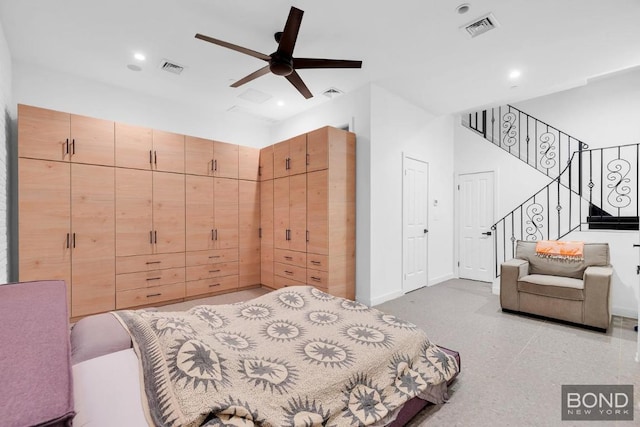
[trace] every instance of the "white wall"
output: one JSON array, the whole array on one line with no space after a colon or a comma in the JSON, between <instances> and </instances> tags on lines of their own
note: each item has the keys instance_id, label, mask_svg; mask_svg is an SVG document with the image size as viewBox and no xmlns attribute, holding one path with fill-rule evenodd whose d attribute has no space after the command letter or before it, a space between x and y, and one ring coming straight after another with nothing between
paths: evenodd
<instances>
[{"instance_id":1,"label":"white wall","mask_svg":"<svg viewBox=\"0 0 640 427\"><path fill-rule=\"evenodd\" d=\"M404 152L429 163L430 185L430 220L428 272L430 285L453 277L453 249L451 237L453 230L453 156L452 117L437 118L376 85L370 85L273 126L271 137L274 142L326 125L341 126L348 123L357 136L357 162L356 297L361 302L374 305L402 294L402 156ZM433 207L433 200L438 200L438 208Z\"/></svg>"},{"instance_id":2,"label":"white wall","mask_svg":"<svg viewBox=\"0 0 640 427\"><path fill-rule=\"evenodd\" d=\"M8 177L9 162L7 160L7 149L11 142L11 123L15 115L15 109L12 99L12 62L10 53L3 30L0 24L0 141L0 283L6 283L8 279Z\"/></svg>"},{"instance_id":3,"label":"white wall","mask_svg":"<svg viewBox=\"0 0 640 427\"><path fill-rule=\"evenodd\" d=\"M17 104L25 104L126 123L248 146L261 147L268 145L268 136L271 123L240 113L231 113L219 114L189 105L182 105L170 100L131 91L24 63L13 62L13 101Z\"/></svg>"},{"instance_id":4,"label":"white wall","mask_svg":"<svg viewBox=\"0 0 640 427\"><path fill-rule=\"evenodd\" d=\"M514 104L519 109L589 144L590 148L598 148L619 145L640 143L640 128L638 124L640 115L640 66L635 69L619 72L609 76L591 80L587 85Z\"/></svg>"}]
</instances>

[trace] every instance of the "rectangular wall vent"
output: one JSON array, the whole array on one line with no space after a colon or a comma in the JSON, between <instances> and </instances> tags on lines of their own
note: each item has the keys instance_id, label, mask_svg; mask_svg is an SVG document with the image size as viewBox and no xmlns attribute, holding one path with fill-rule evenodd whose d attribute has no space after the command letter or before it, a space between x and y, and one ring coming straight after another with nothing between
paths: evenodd
<instances>
[{"instance_id":1,"label":"rectangular wall vent","mask_svg":"<svg viewBox=\"0 0 640 427\"><path fill-rule=\"evenodd\" d=\"M490 13L486 15L467 24L461 28L469 37L473 38L485 33L499 26L494 16Z\"/></svg>"},{"instance_id":2,"label":"rectangular wall vent","mask_svg":"<svg viewBox=\"0 0 640 427\"><path fill-rule=\"evenodd\" d=\"M173 62L166 60L162 60L160 67L163 70L175 74L179 75L184 69L184 67Z\"/></svg>"}]
</instances>

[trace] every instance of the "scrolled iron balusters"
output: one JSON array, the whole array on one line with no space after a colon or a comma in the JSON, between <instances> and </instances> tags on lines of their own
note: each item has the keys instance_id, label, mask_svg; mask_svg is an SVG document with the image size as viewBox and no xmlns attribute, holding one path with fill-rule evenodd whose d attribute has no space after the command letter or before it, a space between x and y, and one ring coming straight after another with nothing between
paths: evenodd
<instances>
[{"instance_id":1,"label":"scrolled iron balusters","mask_svg":"<svg viewBox=\"0 0 640 427\"><path fill-rule=\"evenodd\" d=\"M530 241L534 241L543 240L544 236L542 232L544 217L543 213L545 208L540 204L535 202L526 207L525 212L528 218L525 222L527 225L524 230L526 234L525 240Z\"/></svg>"},{"instance_id":2,"label":"scrolled iron balusters","mask_svg":"<svg viewBox=\"0 0 640 427\"><path fill-rule=\"evenodd\" d=\"M503 120L502 124L503 132L502 142L505 146L510 147L514 146L517 142L518 138L518 132L516 128L516 121L517 117L514 112L509 111L503 115L502 120Z\"/></svg>"},{"instance_id":3,"label":"scrolled iron balusters","mask_svg":"<svg viewBox=\"0 0 640 427\"><path fill-rule=\"evenodd\" d=\"M612 190L607 194L607 201L611 206L619 209L624 208L630 205L632 200L630 196L631 189L630 184L631 180L627 177L631 169L630 163L624 159L617 159L610 161L607 165L607 180L612 182L606 187Z\"/></svg>"},{"instance_id":4,"label":"scrolled iron balusters","mask_svg":"<svg viewBox=\"0 0 640 427\"><path fill-rule=\"evenodd\" d=\"M539 146L540 150L540 154L539 163L541 167L545 169L549 169L553 168L557 164L555 159L556 155L556 137L554 133L550 132L546 132L541 134L539 138L540 142Z\"/></svg>"}]
</instances>

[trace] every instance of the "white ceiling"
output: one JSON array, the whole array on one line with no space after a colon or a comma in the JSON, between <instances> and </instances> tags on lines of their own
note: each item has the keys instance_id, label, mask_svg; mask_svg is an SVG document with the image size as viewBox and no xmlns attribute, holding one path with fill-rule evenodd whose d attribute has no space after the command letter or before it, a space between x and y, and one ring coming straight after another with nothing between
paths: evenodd
<instances>
[{"instance_id":1,"label":"white ceiling","mask_svg":"<svg viewBox=\"0 0 640 427\"><path fill-rule=\"evenodd\" d=\"M455 8L465 0L406 0L393 2L378 0L111 0L0 0L0 17L13 60L64 72L120 87L217 111L235 108L273 120L281 120L328 100L322 93L331 86L347 92L372 82L435 114L460 112L492 103L517 101L582 84L589 78L640 65L640 0L469 0L470 12L460 15ZM269 74L235 90L228 85L265 65L263 61L193 38L197 32L270 55L276 48L273 33L282 30L292 4L305 12L293 56L363 60L363 69L298 71L315 97L306 101L284 78ZM458 28L491 11L500 25L496 29L471 40ZM158 69L163 58L187 67L180 77ZM237 97L250 89L272 96L260 104ZM523 72L518 82L508 80L508 73L515 67ZM143 52L147 58L143 63L132 58L135 52ZM127 64L138 64L143 71L128 70Z\"/></svg>"}]
</instances>

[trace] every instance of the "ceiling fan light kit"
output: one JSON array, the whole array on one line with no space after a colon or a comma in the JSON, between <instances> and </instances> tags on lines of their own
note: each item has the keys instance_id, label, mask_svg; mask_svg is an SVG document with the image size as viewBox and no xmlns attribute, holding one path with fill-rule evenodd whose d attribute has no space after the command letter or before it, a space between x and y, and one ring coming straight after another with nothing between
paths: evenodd
<instances>
[{"instance_id":1,"label":"ceiling fan light kit","mask_svg":"<svg viewBox=\"0 0 640 427\"><path fill-rule=\"evenodd\" d=\"M312 58L293 58L293 52L302 20L303 11L292 6L283 31L273 34L278 46L276 51L268 55L201 34L195 34L196 38L246 54L267 62L269 64L234 83L230 87L238 87L270 72L276 75L285 77L307 100L313 96L296 70L301 69L340 68L362 68L362 61Z\"/></svg>"}]
</instances>

